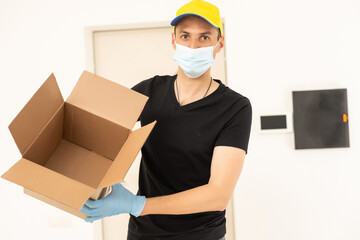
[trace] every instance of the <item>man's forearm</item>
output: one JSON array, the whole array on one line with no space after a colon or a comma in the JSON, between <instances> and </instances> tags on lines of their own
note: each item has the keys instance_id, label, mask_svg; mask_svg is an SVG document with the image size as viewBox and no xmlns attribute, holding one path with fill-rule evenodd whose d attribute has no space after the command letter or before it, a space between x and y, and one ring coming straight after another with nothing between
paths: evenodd
<instances>
[{"instance_id":1,"label":"man's forearm","mask_svg":"<svg viewBox=\"0 0 360 240\"><path fill-rule=\"evenodd\" d=\"M207 184L202 186L174 194L159 197L147 198L145 206L141 214L141 216L149 214L187 214L210 211L223 211L226 207L227 203L229 199L229 196L223 196L225 195L220 187L215 185Z\"/></svg>"}]
</instances>

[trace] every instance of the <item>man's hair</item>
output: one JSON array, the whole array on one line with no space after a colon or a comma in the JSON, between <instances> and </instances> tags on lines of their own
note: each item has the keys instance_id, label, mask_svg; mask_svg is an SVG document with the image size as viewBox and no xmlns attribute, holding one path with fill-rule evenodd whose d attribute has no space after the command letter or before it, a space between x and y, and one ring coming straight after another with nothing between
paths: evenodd
<instances>
[{"instance_id":1,"label":"man's hair","mask_svg":"<svg viewBox=\"0 0 360 240\"><path fill-rule=\"evenodd\" d=\"M221 35L220 28L216 29L218 30L218 35L217 40L218 42L221 37ZM176 37L176 29L177 25L175 25L174 28L174 34Z\"/></svg>"}]
</instances>

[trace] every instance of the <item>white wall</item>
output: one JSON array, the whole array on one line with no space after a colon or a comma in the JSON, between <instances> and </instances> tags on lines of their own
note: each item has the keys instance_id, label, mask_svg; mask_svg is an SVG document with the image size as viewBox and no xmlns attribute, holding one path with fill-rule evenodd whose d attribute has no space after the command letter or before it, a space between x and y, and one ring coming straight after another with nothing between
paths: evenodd
<instances>
[{"instance_id":1,"label":"white wall","mask_svg":"<svg viewBox=\"0 0 360 240\"><path fill-rule=\"evenodd\" d=\"M356 0L306 0L300 1L278 0L236 0L214 1L219 6L226 23L228 78L230 87L249 97L253 104L254 120L249 149L244 168L235 192L235 215L237 240L257 240L344 239L351 240L360 239L360 170L359 125L360 112L356 104L360 99L359 90L360 70L360 2ZM84 41L83 32L84 26L172 20L177 8L187 1L144 0L138 1L98 1L0 0L0 100L1 108L0 129L1 149L0 174L4 172L21 157L7 128L11 121L51 72L55 73L64 97L68 96L85 65ZM266 111L292 111L291 90L324 89L328 88L347 88L350 123L350 148L314 150L294 150L294 137L292 133L282 134L259 134L256 116ZM0 217L0 239L22 239L36 237L40 239L92 239L92 226L23 194L20 187L1 179Z\"/></svg>"}]
</instances>

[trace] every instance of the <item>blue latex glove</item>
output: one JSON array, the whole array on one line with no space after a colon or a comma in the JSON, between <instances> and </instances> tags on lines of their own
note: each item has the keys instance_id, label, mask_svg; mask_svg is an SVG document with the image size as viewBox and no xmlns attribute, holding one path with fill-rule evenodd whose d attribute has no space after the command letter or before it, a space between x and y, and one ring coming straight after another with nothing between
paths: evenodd
<instances>
[{"instance_id":1,"label":"blue latex glove","mask_svg":"<svg viewBox=\"0 0 360 240\"><path fill-rule=\"evenodd\" d=\"M112 185L112 190L110 194L103 198L99 200L87 200L83 206L79 211L91 217L85 219L86 222L91 222L105 217L110 216L116 215L122 213L129 213L138 218L144 208L146 200L145 196L137 196L133 194L124 187L119 183Z\"/></svg>"}]
</instances>

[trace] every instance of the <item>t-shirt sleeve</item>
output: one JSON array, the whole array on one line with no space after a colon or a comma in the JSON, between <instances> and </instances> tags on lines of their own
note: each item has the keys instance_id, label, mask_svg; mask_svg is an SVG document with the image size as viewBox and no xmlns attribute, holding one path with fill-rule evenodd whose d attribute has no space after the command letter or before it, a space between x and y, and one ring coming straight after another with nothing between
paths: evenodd
<instances>
[{"instance_id":1,"label":"t-shirt sleeve","mask_svg":"<svg viewBox=\"0 0 360 240\"><path fill-rule=\"evenodd\" d=\"M138 83L132 87L130 88L133 90L139 93L143 94L144 90L144 83L143 81Z\"/></svg>"},{"instance_id":2,"label":"t-shirt sleeve","mask_svg":"<svg viewBox=\"0 0 360 240\"><path fill-rule=\"evenodd\" d=\"M138 83L132 87L131 86L131 90L133 90L144 95L149 96L149 83L151 79L146 79L148 80L144 80ZM140 121L141 117L141 115L140 115L137 121Z\"/></svg>"},{"instance_id":3,"label":"t-shirt sleeve","mask_svg":"<svg viewBox=\"0 0 360 240\"><path fill-rule=\"evenodd\" d=\"M250 101L245 97L242 101L242 105L238 111L233 114L223 128L219 134L215 142L215 146L231 146L243 149L247 154L249 138L250 134L252 117L252 109Z\"/></svg>"}]
</instances>

